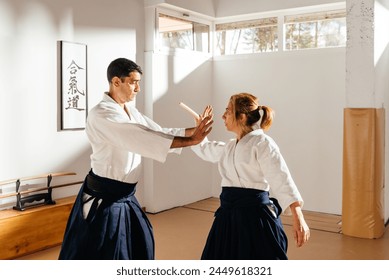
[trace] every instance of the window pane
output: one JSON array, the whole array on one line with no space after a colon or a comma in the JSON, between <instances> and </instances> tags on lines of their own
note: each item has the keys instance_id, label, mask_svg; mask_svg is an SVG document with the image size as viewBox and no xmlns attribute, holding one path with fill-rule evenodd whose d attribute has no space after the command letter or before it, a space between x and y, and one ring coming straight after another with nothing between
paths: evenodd
<instances>
[{"instance_id":1,"label":"window pane","mask_svg":"<svg viewBox=\"0 0 389 280\"><path fill-rule=\"evenodd\" d=\"M159 34L160 42L161 46L167 47L176 48L188 49L193 50L193 25L191 22L161 14L159 16Z\"/></svg>"},{"instance_id":2,"label":"window pane","mask_svg":"<svg viewBox=\"0 0 389 280\"><path fill-rule=\"evenodd\" d=\"M319 13L285 17L285 49L288 50L303 49L332 47L346 46L346 15L344 11L335 11L333 12Z\"/></svg>"},{"instance_id":3,"label":"window pane","mask_svg":"<svg viewBox=\"0 0 389 280\"><path fill-rule=\"evenodd\" d=\"M193 22L193 28L195 39L195 46L194 50L204 52L209 52L209 39L210 27L207 25Z\"/></svg>"},{"instance_id":4,"label":"window pane","mask_svg":"<svg viewBox=\"0 0 389 280\"><path fill-rule=\"evenodd\" d=\"M201 51L205 52L209 52L209 26L207 25L190 21L162 14L159 14L158 21L159 19L159 35L160 45L164 47L173 48L177 48L191 50Z\"/></svg>"},{"instance_id":5,"label":"window pane","mask_svg":"<svg viewBox=\"0 0 389 280\"><path fill-rule=\"evenodd\" d=\"M276 51L278 50L278 37L277 18L266 18L268 19L263 19L230 23L218 24L216 26L216 42L215 55L224 55L243 54Z\"/></svg>"}]
</instances>

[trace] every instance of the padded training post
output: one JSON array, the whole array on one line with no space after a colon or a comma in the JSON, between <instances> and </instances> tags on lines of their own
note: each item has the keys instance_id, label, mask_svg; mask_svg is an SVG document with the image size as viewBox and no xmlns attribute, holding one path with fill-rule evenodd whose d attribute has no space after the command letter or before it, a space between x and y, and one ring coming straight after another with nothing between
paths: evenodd
<instances>
[{"instance_id":1,"label":"padded training post","mask_svg":"<svg viewBox=\"0 0 389 280\"><path fill-rule=\"evenodd\" d=\"M385 230L384 219L384 147L385 128L384 124L385 116L385 112L383 108L345 108L344 113L343 166L342 229L343 234L356 237L365 238L378 238L382 236Z\"/></svg>"}]
</instances>

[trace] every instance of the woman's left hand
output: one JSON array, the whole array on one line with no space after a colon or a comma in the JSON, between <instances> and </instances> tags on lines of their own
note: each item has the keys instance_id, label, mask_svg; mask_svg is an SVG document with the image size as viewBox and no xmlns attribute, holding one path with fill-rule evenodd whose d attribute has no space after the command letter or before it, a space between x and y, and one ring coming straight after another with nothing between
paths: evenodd
<instances>
[{"instance_id":1,"label":"woman's left hand","mask_svg":"<svg viewBox=\"0 0 389 280\"><path fill-rule=\"evenodd\" d=\"M309 239L310 237L310 230L305 220L299 203L295 203L290 206L292 211L293 217L293 234L296 246L299 247L303 246Z\"/></svg>"}]
</instances>

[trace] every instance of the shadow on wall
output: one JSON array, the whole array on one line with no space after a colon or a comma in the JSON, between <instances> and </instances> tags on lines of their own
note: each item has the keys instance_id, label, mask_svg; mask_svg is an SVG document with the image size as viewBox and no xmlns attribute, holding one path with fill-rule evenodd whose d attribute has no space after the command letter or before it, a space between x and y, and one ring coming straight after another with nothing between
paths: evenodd
<instances>
[{"instance_id":1,"label":"shadow on wall","mask_svg":"<svg viewBox=\"0 0 389 280\"><path fill-rule=\"evenodd\" d=\"M152 69L159 74L153 77L153 83L159 92L153 92L153 119L163 127L191 127L195 125L193 117L178 105L181 101L201 113L207 104L211 104L212 82L210 81L212 73L212 61L203 55L199 56L173 55L156 54L152 57L157 61L158 69ZM145 190L150 191L153 195L152 201L148 201L146 207L152 212L158 212L210 197L212 193L212 178L211 165L197 157L189 148L184 148L180 155L169 154L165 163L153 162L153 186L145 186Z\"/></svg>"}]
</instances>

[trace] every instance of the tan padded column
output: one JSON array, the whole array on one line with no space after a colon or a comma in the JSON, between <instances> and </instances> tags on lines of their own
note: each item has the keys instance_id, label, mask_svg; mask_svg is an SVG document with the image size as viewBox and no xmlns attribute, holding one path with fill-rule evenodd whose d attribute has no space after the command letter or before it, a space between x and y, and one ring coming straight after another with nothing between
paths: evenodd
<instances>
[{"instance_id":1,"label":"tan padded column","mask_svg":"<svg viewBox=\"0 0 389 280\"><path fill-rule=\"evenodd\" d=\"M384 232L384 170L385 110L373 108L344 108L344 115L343 174L342 219L342 228L343 234L363 238L378 238L382 236Z\"/></svg>"}]
</instances>

